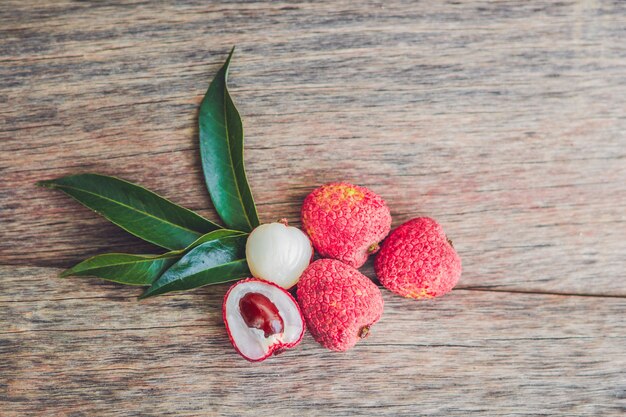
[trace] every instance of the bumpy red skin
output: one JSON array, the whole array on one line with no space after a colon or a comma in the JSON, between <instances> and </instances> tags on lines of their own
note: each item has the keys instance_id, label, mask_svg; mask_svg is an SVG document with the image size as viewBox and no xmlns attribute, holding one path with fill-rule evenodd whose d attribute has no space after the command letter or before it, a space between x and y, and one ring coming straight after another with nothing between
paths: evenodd
<instances>
[{"instance_id":1,"label":"bumpy red skin","mask_svg":"<svg viewBox=\"0 0 626 417\"><path fill-rule=\"evenodd\" d=\"M328 349L335 351L345 351L354 346L360 338L367 336L370 327L380 319L383 311L383 300L379 288L369 279L355 269L336 260L330 259L320 259L312 263L305 271L298 282L297 296L309 330L315 340Z\"/></svg>"},{"instance_id":2,"label":"bumpy red skin","mask_svg":"<svg viewBox=\"0 0 626 417\"><path fill-rule=\"evenodd\" d=\"M231 333L228 322L226 319L226 301L231 291L238 285L245 282L256 281L279 288L282 291L293 300L304 323L304 320L301 309L297 302L290 293L283 288L271 282L266 281L254 278L247 278L237 282L229 288L224 298L222 309L223 319L230 342L240 356L250 362L260 362L273 355L281 353L298 345L301 341L304 335L307 326L303 326L303 330L296 341L291 343L277 343L271 346L267 353L264 357L257 359L253 359L246 356L240 351L231 335Z\"/></svg>"},{"instance_id":3,"label":"bumpy red skin","mask_svg":"<svg viewBox=\"0 0 626 417\"><path fill-rule=\"evenodd\" d=\"M375 262L375 271L381 283L390 290L405 297L417 299L426 299L441 296L449 292L457 283L461 275L461 259L447 238L441 226L434 219L424 217L412 219L395 229L384 242Z\"/></svg>"},{"instance_id":4,"label":"bumpy red skin","mask_svg":"<svg viewBox=\"0 0 626 417\"><path fill-rule=\"evenodd\" d=\"M386 237L391 227L391 214L384 200L379 196L367 188L345 183L330 183L317 188L306 197L303 204L301 214L303 227L309 236L315 249L321 257L337 259L355 268L362 266L370 255L378 250L378 243Z\"/></svg>"}]
</instances>

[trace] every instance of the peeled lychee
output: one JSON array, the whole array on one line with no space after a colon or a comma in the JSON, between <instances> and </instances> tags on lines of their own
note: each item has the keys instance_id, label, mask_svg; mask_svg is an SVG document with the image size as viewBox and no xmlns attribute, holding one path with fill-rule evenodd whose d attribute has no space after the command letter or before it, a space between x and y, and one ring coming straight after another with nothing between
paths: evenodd
<instances>
[{"instance_id":1,"label":"peeled lychee","mask_svg":"<svg viewBox=\"0 0 626 417\"><path fill-rule=\"evenodd\" d=\"M366 261L369 255L377 251L379 242L389 233L391 225L391 217L389 209L383 199L367 188L345 183L330 183L316 189L307 196L304 201L301 214L303 227L309 236L317 252L323 257L337 259L355 268L362 266Z\"/></svg>"},{"instance_id":2,"label":"peeled lychee","mask_svg":"<svg viewBox=\"0 0 626 417\"><path fill-rule=\"evenodd\" d=\"M314 262L305 270L298 284L297 296L309 330L313 336L320 344L333 351L344 351L354 346L358 340L367 336L370 332L371 326L379 320L383 311L383 300L380 290L372 281L355 269L339 261L331 259L321 259Z\"/></svg>"},{"instance_id":3,"label":"peeled lychee","mask_svg":"<svg viewBox=\"0 0 626 417\"><path fill-rule=\"evenodd\" d=\"M225 296L223 307L223 318L231 342L239 354L249 361L254 362L261 361L272 355L294 347L301 341L305 330L304 322L300 308L293 297L281 287L269 282L251 278L240 281L232 286Z\"/></svg>"},{"instance_id":4,"label":"peeled lychee","mask_svg":"<svg viewBox=\"0 0 626 417\"><path fill-rule=\"evenodd\" d=\"M300 276L309 264L313 254L313 249L307 235L298 228L287 225L287 221L284 219L278 222L260 225L251 232L246 243L246 259L253 276L276 284L286 289L290 288L296 284Z\"/></svg>"},{"instance_id":5,"label":"peeled lychee","mask_svg":"<svg viewBox=\"0 0 626 417\"><path fill-rule=\"evenodd\" d=\"M446 294L456 285L461 275L461 259L444 233L443 228L434 219L424 217L412 219L395 229L384 242L375 262L375 271L382 285L394 292L405 297L417 299L424 299L436 297Z\"/></svg>"}]
</instances>

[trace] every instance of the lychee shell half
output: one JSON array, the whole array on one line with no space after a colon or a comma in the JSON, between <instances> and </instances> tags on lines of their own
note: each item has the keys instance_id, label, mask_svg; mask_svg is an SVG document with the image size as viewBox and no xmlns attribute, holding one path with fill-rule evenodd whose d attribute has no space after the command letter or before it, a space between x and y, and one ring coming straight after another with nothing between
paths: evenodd
<instances>
[{"instance_id":1,"label":"lychee shell half","mask_svg":"<svg viewBox=\"0 0 626 417\"><path fill-rule=\"evenodd\" d=\"M304 200L301 212L302 224L314 247L321 257L337 259L355 268L362 266L366 261L369 255L376 252L379 244L389 232L391 227L391 214L384 200L379 196L367 188L346 183L330 183L313 190Z\"/></svg>"},{"instance_id":2,"label":"lychee shell half","mask_svg":"<svg viewBox=\"0 0 626 417\"><path fill-rule=\"evenodd\" d=\"M382 285L401 296L417 299L426 299L441 296L449 292L457 283L461 275L462 268L461 259L445 234L441 225L431 218L422 217L413 219L403 224L394 230L383 243L375 261L375 271Z\"/></svg>"},{"instance_id":3,"label":"lychee shell half","mask_svg":"<svg viewBox=\"0 0 626 417\"><path fill-rule=\"evenodd\" d=\"M298 284L297 297L303 312L309 331L317 342L329 349L335 351L345 351L354 346L360 339L365 337L369 334L371 326L379 320L382 314L384 304L380 290L372 281L357 270L339 261L331 259L321 259L314 262L305 270Z\"/></svg>"},{"instance_id":4,"label":"lychee shell half","mask_svg":"<svg viewBox=\"0 0 626 417\"><path fill-rule=\"evenodd\" d=\"M233 346L239 354L247 360L253 362L259 362L273 355L294 347L300 343L305 331L305 325L301 310L296 301L290 293L273 283L253 278L249 278L240 281L233 285L225 295L222 312L227 333ZM281 333L266 337L263 331L256 328L252 328L247 325L240 309L240 302L245 295L253 293L267 298L276 308L284 328Z\"/></svg>"}]
</instances>

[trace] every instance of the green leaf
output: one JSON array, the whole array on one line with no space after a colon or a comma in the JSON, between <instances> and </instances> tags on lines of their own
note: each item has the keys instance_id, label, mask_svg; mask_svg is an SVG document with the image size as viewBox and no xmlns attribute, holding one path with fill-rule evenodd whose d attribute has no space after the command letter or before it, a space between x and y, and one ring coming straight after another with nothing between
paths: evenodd
<instances>
[{"instance_id":1,"label":"green leaf","mask_svg":"<svg viewBox=\"0 0 626 417\"><path fill-rule=\"evenodd\" d=\"M71 275L82 276L96 276L111 281L128 285L149 285L166 270L177 261L180 255L168 253L163 255L137 255L117 253L109 253L95 256L86 260L63 272L60 277L66 277Z\"/></svg>"},{"instance_id":2,"label":"green leaf","mask_svg":"<svg viewBox=\"0 0 626 417\"><path fill-rule=\"evenodd\" d=\"M202 244L207 242L224 238L229 237L242 236L247 239L248 233L236 230L224 229L219 229L203 235L191 244L185 248L177 251L173 251L170 253L176 253L181 254L189 250Z\"/></svg>"},{"instance_id":3,"label":"green leaf","mask_svg":"<svg viewBox=\"0 0 626 417\"><path fill-rule=\"evenodd\" d=\"M114 253L98 255L88 259L63 272L60 277L66 277L71 275L80 276L96 276L114 282L130 285L149 285L171 266L187 251L206 242L230 236L247 236L243 232L221 229L204 235L183 250L171 251L161 255L141 255Z\"/></svg>"},{"instance_id":4,"label":"green leaf","mask_svg":"<svg viewBox=\"0 0 626 417\"><path fill-rule=\"evenodd\" d=\"M137 237L167 249L181 249L186 247L206 233L220 228L220 226L183 207L179 206L168 200L144 188L118 178L95 174L81 174L59 178L54 180L40 181L37 185L61 190L81 203Z\"/></svg>"},{"instance_id":5,"label":"green leaf","mask_svg":"<svg viewBox=\"0 0 626 417\"><path fill-rule=\"evenodd\" d=\"M245 246L247 235L239 235L220 238L204 242L188 252L180 260L161 275L140 298L145 298L169 292L186 290L203 286L236 280L250 275L245 256Z\"/></svg>"},{"instance_id":6,"label":"green leaf","mask_svg":"<svg viewBox=\"0 0 626 417\"><path fill-rule=\"evenodd\" d=\"M243 148L244 139L242 122L239 114L229 94L227 86L227 80L230 61L234 51L234 46L224 65L219 71L210 85L201 105L199 113L199 127L200 149L205 181L215 208L222 220L229 228L246 231L250 231L260 224L252 194L247 181L244 167Z\"/></svg>"}]
</instances>

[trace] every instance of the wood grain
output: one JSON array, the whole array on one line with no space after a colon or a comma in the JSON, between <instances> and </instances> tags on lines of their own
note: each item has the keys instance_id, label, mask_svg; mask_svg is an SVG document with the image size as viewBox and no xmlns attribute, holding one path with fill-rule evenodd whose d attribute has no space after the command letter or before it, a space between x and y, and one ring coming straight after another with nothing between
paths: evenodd
<instances>
[{"instance_id":1,"label":"wood grain","mask_svg":"<svg viewBox=\"0 0 626 417\"><path fill-rule=\"evenodd\" d=\"M419 303L385 293L385 316L373 329L373 335L343 355L324 350L307 335L299 348L259 364L249 364L238 356L230 346L221 321L220 306L227 286L216 286L189 293L136 302L137 290L89 279L54 279L49 268L1 267L0 295L3 317L12 317L0 327L0 400L6 417L30 415L87 415L110 416L147 415L417 415L546 415L610 416L626 411L625 299L619 298L519 294L505 298L497 292L458 290L439 300Z\"/></svg>"},{"instance_id":2,"label":"wood grain","mask_svg":"<svg viewBox=\"0 0 626 417\"><path fill-rule=\"evenodd\" d=\"M0 409L5 416L332 415L622 416L626 411L626 279L626 117L626 3L618 1L386 2L232 2L58 1L0 1ZM307 193L323 182L343 179L373 188L390 203L395 225L422 214L440 219L463 259L464 272L458 289L440 300L418 303L385 294L386 310L372 337L345 355L326 352L307 336L299 349L256 366L243 362L229 346L218 311L226 285L136 302L140 290L89 279L58 280L59 269L101 252L151 253L159 250L124 233L64 196L34 186L35 181L78 172L99 172L132 180L213 219L217 219L202 181L198 153L196 119L201 96L232 45L237 45L229 86L245 122L247 173L263 222L285 217L297 225L300 204ZM374 278L370 262L363 271Z\"/></svg>"},{"instance_id":3,"label":"wood grain","mask_svg":"<svg viewBox=\"0 0 626 417\"><path fill-rule=\"evenodd\" d=\"M2 3L0 101L2 154L0 158L3 238L0 242L0 261L11 264L67 267L85 257L106 251L155 252L62 196L34 188L34 181L82 171L116 174L149 187L182 204L215 218L201 178L195 123L198 104L209 81L233 44L239 45L231 73L232 91L243 116L247 135L246 158L250 182L264 221L285 217L295 222L303 196L322 182L341 179L372 187L388 200L396 225L419 214L439 218L466 260L463 285L520 290L626 295L623 273L626 193L625 137L626 82L624 4L620 2L583 3L509 2L492 5L475 2L420 5L408 0L361 5L353 2L310 3L240 3L213 5L185 2L155 7L143 2L29 4L23 1Z\"/></svg>"}]
</instances>

